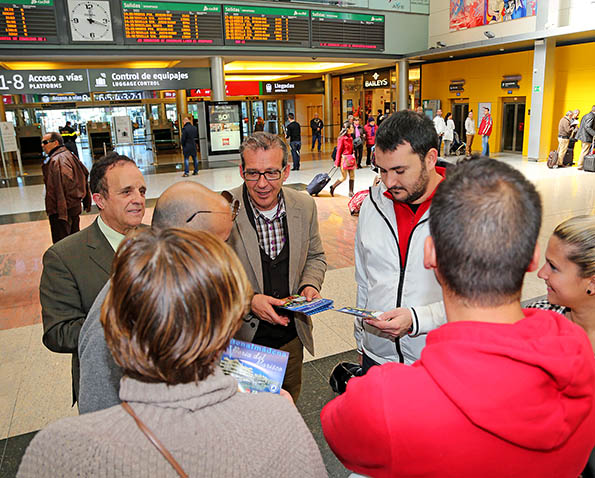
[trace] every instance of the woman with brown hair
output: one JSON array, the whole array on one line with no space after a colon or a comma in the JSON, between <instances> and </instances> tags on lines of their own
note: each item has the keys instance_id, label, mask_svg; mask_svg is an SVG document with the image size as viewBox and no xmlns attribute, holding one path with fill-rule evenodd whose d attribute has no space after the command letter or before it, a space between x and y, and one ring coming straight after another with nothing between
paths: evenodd
<instances>
[{"instance_id":1,"label":"woman with brown hair","mask_svg":"<svg viewBox=\"0 0 595 478\"><path fill-rule=\"evenodd\" d=\"M271 394L241 394L234 378L224 375L218 366L221 354L241 324L242 318L248 310L252 291L238 258L228 246L211 234L178 229L153 230L146 229L125 239L115 256L113 264L112 286L102 309L102 321L108 346L124 373L120 389L122 404L97 412L61 420L37 434L23 458L18 477L66 476L193 476L257 477L264 476L327 476L320 453L308 429L294 406L287 399Z\"/></svg>"},{"instance_id":2,"label":"woman with brown hair","mask_svg":"<svg viewBox=\"0 0 595 478\"><path fill-rule=\"evenodd\" d=\"M352 135L354 131L354 126L347 121L339 134L337 142L337 150L335 160L335 166L340 167L342 175L342 178L333 184L330 189L331 196L334 196L335 189L346 179L349 173L349 197L353 197L354 183L354 170L356 166L356 160L354 154L353 140Z\"/></svg>"}]
</instances>

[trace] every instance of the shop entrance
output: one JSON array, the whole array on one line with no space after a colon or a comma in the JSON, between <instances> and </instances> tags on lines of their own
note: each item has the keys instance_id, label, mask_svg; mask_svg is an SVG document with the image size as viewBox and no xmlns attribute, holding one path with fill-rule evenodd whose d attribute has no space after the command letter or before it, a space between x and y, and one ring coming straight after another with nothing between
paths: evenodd
<instances>
[{"instance_id":1,"label":"shop entrance","mask_svg":"<svg viewBox=\"0 0 595 478\"><path fill-rule=\"evenodd\" d=\"M469 103L456 102L458 103L453 102L452 107L452 113L453 119L455 126L455 130L459 136L460 141L465 142L466 138L465 128L464 124L469 112Z\"/></svg>"},{"instance_id":2,"label":"shop entrance","mask_svg":"<svg viewBox=\"0 0 595 478\"><path fill-rule=\"evenodd\" d=\"M501 150L516 153L522 153L524 133L525 113L526 104L524 98L517 98L509 101L505 100L503 107L503 122L501 144Z\"/></svg>"}]
</instances>

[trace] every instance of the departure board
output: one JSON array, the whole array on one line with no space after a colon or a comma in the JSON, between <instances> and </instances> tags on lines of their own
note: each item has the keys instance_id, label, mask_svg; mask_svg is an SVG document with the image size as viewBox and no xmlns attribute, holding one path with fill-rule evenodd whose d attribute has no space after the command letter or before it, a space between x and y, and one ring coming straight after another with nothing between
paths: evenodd
<instances>
[{"instance_id":1,"label":"departure board","mask_svg":"<svg viewBox=\"0 0 595 478\"><path fill-rule=\"evenodd\" d=\"M125 43L132 44L153 44L157 43L188 44L223 45L223 33L221 17L221 5L188 3L123 1L122 5L125 30Z\"/></svg>"},{"instance_id":2,"label":"departure board","mask_svg":"<svg viewBox=\"0 0 595 478\"><path fill-rule=\"evenodd\" d=\"M369 15L321 11L311 11L312 48L343 48L380 51L384 51L385 24L383 15Z\"/></svg>"},{"instance_id":3,"label":"departure board","mask_svg":"<svg viewBox=\"0 0 595 478\"><path fill-rule=\"evenodd\" d=\"M238 6L226 6L224 8L225 38L225 45L248 45L255 46L278 45L302 47L309 47L309 10L282 8L270 8Z\"/></svg>"},{"instance_id":4,"label":"departure board","mask_svg":"<svg viewBox=\"0 0 595 478\"><path fill-rule=\"evenodd\" d=\"M38 42L51 43L58 43L56 20L53 0L15 0L8 2L0 0L1 15L0 16L0 43L34 43Z\"/></svg>"}]
</instances>

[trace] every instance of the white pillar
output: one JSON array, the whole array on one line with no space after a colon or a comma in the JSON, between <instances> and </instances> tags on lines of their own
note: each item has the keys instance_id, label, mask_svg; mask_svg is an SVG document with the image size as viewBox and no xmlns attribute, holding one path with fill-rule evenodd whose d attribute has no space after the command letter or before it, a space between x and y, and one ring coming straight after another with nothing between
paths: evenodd
<instances>
[{"instance_id":1,"label":"white pillar","mask_svg":"<svg viewBox=\"0 0 595 478\"><path fill-rule=\"evenodd\" d=\"M223 65L223 59L219 56L210 58L211 87L211 101L224 101L226 97L225 88L224 70Z\"/></svg>"}]
</instances>

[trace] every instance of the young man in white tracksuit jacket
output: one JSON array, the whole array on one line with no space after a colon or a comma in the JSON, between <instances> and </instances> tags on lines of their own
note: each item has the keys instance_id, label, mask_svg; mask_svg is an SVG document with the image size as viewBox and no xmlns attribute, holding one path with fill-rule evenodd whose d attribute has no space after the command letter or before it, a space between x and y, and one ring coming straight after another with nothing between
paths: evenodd
<instances>
[{"instance_id":1,"label":"young man in white tracksuit jacket","mask_svg":"<svg viewBox=\"0 0 595 478\"><path fill-rule=\"evenodd\" d=\"M429 209L434 192L444 177L445 169L436 167L438 139L432 120L410 111L400 111L385 120L378 131L376 142L376 163L383 181L371 190L361 208L355 242L355 262L357 289L357 307L384 312L378 319L355 319L355 336L364 371L375 365L390 361L411 364L417 360L425 344L425 334L446 322L441 288L432 270L424 268L424 242L429 233Z\"/></svg>"}]
</instances>

